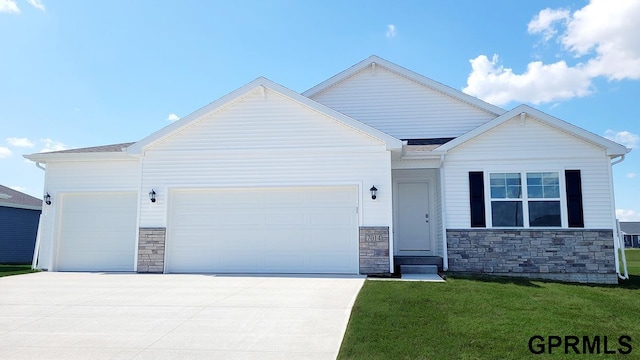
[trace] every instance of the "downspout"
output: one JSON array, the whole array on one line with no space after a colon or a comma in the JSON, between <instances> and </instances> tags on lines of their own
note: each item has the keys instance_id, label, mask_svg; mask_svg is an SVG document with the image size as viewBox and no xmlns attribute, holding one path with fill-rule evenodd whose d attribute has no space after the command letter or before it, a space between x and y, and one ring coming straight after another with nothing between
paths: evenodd
<instances>
[{"instance_id":1,"label":"downspout","mask_svg":"<svg viewBox=\"0 0 640 360\"><path fill-rule=\"evenodd\" d=\"M613 212L613 230L614 252L614 258L617 276L621 279L625 280L629 278L627 267L626 258L624 250L624 243L620 239L620 232L618 223L615 212L615 202L613 178L613 173L612 171L613 165L620 163L625 159L625 155L619 155L620 159L611 162L609 169L609 180L611 192L611 205ZM620 258L622 261L623 274L620 270Z\"/></svg>"},{"instance_id":2,"label":"downspout","mask_svg":"<svg viewBox=\"0 0 640 360\"><path fill-rule=\"evenodd\" d=\"M445 160L445 156L443 153L440 157L440 182L441 212L442 230L443 262L443 271L448 271L448 253L447 244L446 221L446 208L445 187L444 164Z\"/></svg>"},{"instance_id":3,"label":"downspout","mask_svg":"<svg viewBox=\"0 0 640 360\"><path fill-rule=\"evenodd\" d=\"M32 264L31 269L34 270L39 269L39 264L38 264L40 248L41 240L42 218L42 210L39 216L38 227L36 237L36 241L32 260ZM40 162L35 162L36 167L46 172L46 168L42 166ZM43 207L44 209L44 202Z\"/></svg>"}]
</instances>

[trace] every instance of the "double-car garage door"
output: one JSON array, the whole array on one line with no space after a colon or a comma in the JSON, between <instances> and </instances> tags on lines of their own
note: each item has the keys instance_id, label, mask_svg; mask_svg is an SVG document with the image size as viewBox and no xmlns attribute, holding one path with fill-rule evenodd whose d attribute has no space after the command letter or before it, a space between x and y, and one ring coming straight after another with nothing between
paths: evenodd
<instances>
[{"instance_id":1,"label":"double-car garage door","mask_svg":"<svg viewBox=\"0 0 640 360\"><path fill-rule=\"evenodd\" d=\"M357 190L351 186L324 186L320 187L305 187L214 189L175 189L169 191L167 205L167 227L165 272L185 273L194 272L229 273L358 273L358 237ZM64 194L61 205L60 231L57 247L57 269L63 271L134 271L135 239L137 231L137 194L133 193Z\"/></svg>"},{"instance_id":2,"label":"double-car garage door","mask_svg":"<svg viewBox=\"0 0 640 360\"><path fill-rule=\"evenodd\" d=\"M177 190L171 191L167 240L167 255L165 267L167 272L232 272L255 273L358 273L357 216L356 187L289 187L284 188L216 189Z\"/></svg>"}]
</instances>

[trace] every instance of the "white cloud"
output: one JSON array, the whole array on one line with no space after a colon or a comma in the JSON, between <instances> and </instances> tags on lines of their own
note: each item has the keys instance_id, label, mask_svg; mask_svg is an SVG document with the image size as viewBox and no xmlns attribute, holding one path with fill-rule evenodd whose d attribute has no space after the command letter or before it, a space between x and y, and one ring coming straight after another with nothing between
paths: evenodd
<instances>
[{"instance_id":1,"label":"white cloud","mask_svg":"<svg viewBox=\"0 0 640 360\"><path fill-rule=\"evenodd\" d=\"M34 143L32 142L27 138L19 138L11 137L13 138L8 138L6 139L7 143L11 145L11 146L27 148L31 148L34 147Z\"/></svg>"},{"instance_id":2,"label":"white cloud","mask_svg":"<svg viewBox=\"0 0 640 360\"><path fill-rule=\"evenodd\" d=\"M637 175L636 173L630 172L631 173L627 173L626 176L626 177L631 179L636 177Z\"/></svg>"},{"instance_id":3,"label":"white cloud","mask_svg":"<svg viewBox=\"0 0 640 360\"><path fill-rule=\"evenodd\" d=\"M560 21L566 21L570 16L570 11L561 9L556 10L548 8L539 12L528 25L528 32L531 34L535 34L542 33L546 42L557 34L557 30L554 24Z\"/></svg>"},{"instance_id":4,"label":"white cloud","mask_svg":"<svg viewBox=\"0 0 640 360\"><path fill-rule=\"evenodd\" d=\"M538 61L529 63L525 72L517 75L510 69L497 64L496 57L491 61L483 54L471 60L472 70L467 80L467 86L462 91L497 105L503 105L512 101L529 102L536 104L586 96L591 93L593 79L603 77L609 80L640 79L640 43L637 39L640 32L640 1L621 0L613 2L605 0L591 0L589 4L573 12L563 9L543 9L528 23L528 33L533 34L541 34L545 42L555 38L565 54L579 60L576 65L570 66L563 60L548 65Z\"/></svg>"},{"instance_id":5,"label":"white cloud","mask_svg":"<svg viewBox=\"0 0 640 360\"><path fill-rule=\"evenodd\" d=\"M40 0L27 0L30 5L42 11L45 11L45 7Z\"/></svg>"},{"instance_id":6,"label":"white cloud","mask_svg":"<svg viewBox=\"0 0 640 360\"><path fill-rule=\"evenodd\" d=\"M396 30L396 28L394 24L389 24L387 27L386 37L390 39L395 37L397 33Z\"/></svg>"},{"instance_id":7,"label":"white cloud","mask_svg":"<svg viewBox=\"0 0 640 360\"><path fill-rule=\"evenodd\" d=\"M7 158L11 156L12 155L12 151L9 148L0 146L0 159L5 158Z\"/></svg>"},{"instance_id":8,"label":"white cloud","mask_svg":"<svg viewBox=\"0 0 640 360\"><path fill-rule=\"evenodd\" d=\"M625 209L616 209L616 218L620 221L640 221L640 213L634 210L630 209L629 210Z\"/></svg>"},{"instance_id":9,"label":"white cloud","mask_svg":"<svg viewBox=\"0 0 640 360\"><path fill-rule=\"evenodd\" d=\"M20 10L14 0L0 0L0 13L20 13Z\"/></svg>"},{"instance_id":10,"label":"white cloud","mask_svg":"<svg viewBox=\"0 0 640 360\"><path fill-rule=\"evenodd\" d=\"M609 129L604 132L604 137L608 139L616 142L629 148L637 148L640 142L640 136L634 134L627 131L623 131L617 132L613 130Z\"/></svg>"},{"instance_id":11,"label":"white cloud","mask_svg":"<svg viewBox=\"0 0 640 360\"><path fill-rule=\"evenodd\" d=\"M42 152L46 152L59 151L68 149L67 145L61 142L57 142L50 139L43 139L40 141L44 144L44 148L40 151Z\"/></svg>"},{"instance_id":12,"label":"white cloud","mask_svg":"<svg viewBox=\"0 0 640 360\"><path fill-rule=\"evenodd\" d=\"M174 113L170 113L167 118L167 120L172 122L176 121L180 119L181 118Z\"/></svg>"},{"instance_id":13,"label":"white cloud","mask_svg":"<svg viewBox=\"0 0 640 360\"><path fill-rule=\"evenodd\" d=\"M497 54L490 61L485 55L481 55L471 61L472 71L467 81L467 86L462 90L466 93L475 96L495 105L503 105L512 101L525 102L536 104L572 98L576 96L584 96L590 93L591 83L589 78L581 69L569 67L564 60L551 64L544 64L539 61L530 63L523 74L515 74L512 69L499 65Z\"/></svg>"}]
</instances>

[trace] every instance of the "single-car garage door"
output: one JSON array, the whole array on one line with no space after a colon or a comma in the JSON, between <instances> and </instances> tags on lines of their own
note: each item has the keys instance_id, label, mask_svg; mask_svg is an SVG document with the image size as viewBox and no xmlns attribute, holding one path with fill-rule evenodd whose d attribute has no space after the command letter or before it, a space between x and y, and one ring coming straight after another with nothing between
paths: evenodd
<instances>
[{"instance_id":1,"label":"single-car garage door","mask_svg":"<svg viewBox=\"0 0 640 360\"><path fill-rule=\"evenodd\" d=\"M170 196L166 267L167 272L310 273L358 273L358 249L357 234L358 224L356 187L346 186L342 187L298 187L276 188L172 190Z\"/></svg>"},{"instance_id":2,"label":"single-car garage door","mask_svg":"<svg viewBox=\"0 0 640 360\"><path fill-rule=\"evenodd\" d=\"M78 193L62 194L60 201L60 232L57 240L57 270L62 271L134 271L134 266L136 231L137 197L136 193L110 192L108 193Z\"/></svg>"}]
</instances>

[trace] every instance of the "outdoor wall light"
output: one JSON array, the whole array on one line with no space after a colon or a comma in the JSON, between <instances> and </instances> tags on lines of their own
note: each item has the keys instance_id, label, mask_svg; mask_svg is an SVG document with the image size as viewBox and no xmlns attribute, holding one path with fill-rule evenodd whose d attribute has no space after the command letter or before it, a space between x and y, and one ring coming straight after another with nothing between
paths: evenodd
<instances>
[{"instance_id":1,"label":"outdoor wall light","mask_svg":"<svg viewBox=\"0 0 640 360\"><path fill-rule=\"evenodd\" d=\"M156 192L152 189L150 193L149 191L149 197L151 202L154 203L156 202Z\"/></svg>"},{"instance_id":2,"label":"outdoor wall light","mask_svg":"<svg viewBox=\"0 0 640 360\"><path fill-rule=\"evenodd\" d=\"M369 189L371 194L371 199L374 200L377 198L377 193L378 189L374 185Z\"/></svg>"},{"instance_id":3,"label":"outdoor wall light","mask_svg":"<svg viewBox=\"0 0 640 360\"><path fill-rule=\"evenodd\" d=\"M51 197L49 193L46 193L45 197L44 195L44 200L46 204L47 205L51 205L52 201L51 203Z\"/></svg>"}]
</instances>

